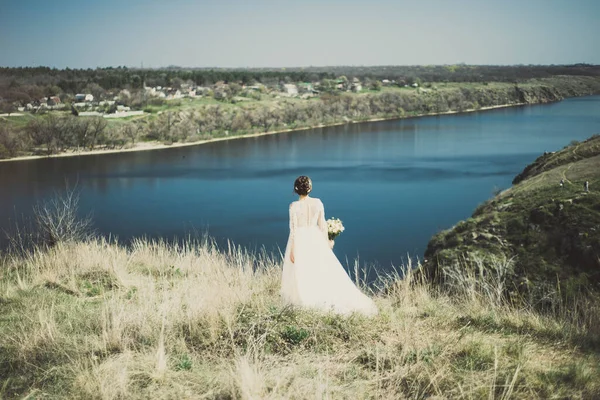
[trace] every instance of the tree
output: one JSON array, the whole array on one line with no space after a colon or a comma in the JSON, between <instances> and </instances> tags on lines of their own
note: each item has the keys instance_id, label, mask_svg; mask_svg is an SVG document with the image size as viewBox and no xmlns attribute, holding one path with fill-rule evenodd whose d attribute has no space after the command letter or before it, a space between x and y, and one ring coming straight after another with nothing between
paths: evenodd
<instances>
[{"instance_id":1,"label":"tree","mask_svg":"<svg viewBox=\"0 0 600 400\"><path fill-rule=\"evenodd\" d=\"M105 96L106 91L99 84L95 83L90 83L82 90L87 94L92 94L94 97L94 101L98 100L98 101L104 98Z\"/></svg>"},{"instance_id":2,"label":"tree","mask_svg":"<svg viewBox=\"0 0 600 400\"><path fill-rule=\"evenodd\" d=\"M254 114L255 124L262 127L264 132L268 132L271 126L273 126L276 122L273 116L273 112L266 107L262 107L255 110Z\"/></svg>"},{"instance_id":3,"label":"tree","mask_svg":"<svg viewBox=\"0 0 600 400\"><path fill-rule=\"evenodd\" d=\"M174 142L185 142L191 134L195 132L195 128L193 122L189 118L185 118L175 125L171 132L170 140Z\"/></svg>"},{"instance_id":4,"label":"tree","mask_svg":"<svg viewBox=\"0 0 600 400\"><path fill-rule=\"evenodd\" d=\"M248 130L251 128L251 118L248 111L244 110L236 113L233 117L231 127L232 131L238 131L236 132Z\"/></svg>"},{"instance_id":5,"label":"tree","mask_svg":"<svg viewBox=\"0 0 600 400\"><path fill-rule=\"evenodd\" d=\"M81 118L74 119L75 123L75 137L76 147L87 148L89 144L91 133L91 119L85 117Z\"/></svg>"},{"instance_id":6,"label":"tree","mask_svg":"<svg viewBox=\"0 0 600 400\"><path fill-rule=\"evenodd\" d=\"M105 132L104 137L105 144L109 147L113 149L117 147L123 148L126 142L122 129L114 127L108 127Z\"/></svg>"},{"instance_id":7,"label":"tree","mask_svg":"<svg viewBox=\"0 0 600 400\"><path fill-rule=\"evenodd\" d=\"M15 157L18 153L24 146L23 140L19 137L18 132L10 131L7 125L0 125L0 159L5 158Z\"/></svg>"},{"instance_id":8,"label":"tree","mask_svg":"<svg viewBox=\"0 0 600 400\"><path fill-rule=\"evenodd\" d=\"M47 154L51 154L57 151L62 145L61 135L63 134L63 130L62 121L57 117L51 114L44 118L39 118L34 120L28 125L27 129L34 146L45 146Z\"/></svg>"},{"instance_id":9,"label":"tree","mask_svg":"<svg viewBox=\"0 0 600 400\"><path fill-rule=\"evenodd\" d=\"M334 81L330 79L324 79L320 81L319 88L322 91L326 93L330 93L334 91L335 89L335 81Z\"/></svg>"},{"instance_id":10,"label":"tree","mask_svg":"<svg viewBox=\"0 0 600 400\"><path fill-rule=\"evenodd\" d=\"M61 88L55 85L50 85L45 88L45 95L46 97L57 96L60 92L61 94ZM38 98L42 96L36 96L33 98Z\"/></svg>"},{"instance_id":11,"label":"tree","mask_svg":"<svg viewBox=\"0 0 600 400\"><path fill-rule=\"evenodd\" d=\"M170 83L171 87L175 89L180 89L183 82L183 80L177 77L177 78L172 79Z\"/></svg>"},{"instance_id":12,"label":"tree","mask_svg":"<svg viewBox=\"0 0 600 400\"><path fill-rule=\"evenodd\" d=\"M370 89L372 90L379 91L381 90L382 84L379 80L373 80L371 83Z\"/></svg>"},{"instance_id":13,"label":"tree","mask_svg":"<svg viewBox=\"0 0 600 400\"><path fill-rule=\"evenodd\" d=\"M102 139L102 135L105 129L106 129L107 123L105 119L101 117L92 117L90 125L90 134L91 140L89 144L92 150L97 143L99 139Z\"/></svg>"},{"instance_id":14,"label":"tree","mask_svg":"<svg viewBox=\"0 0 600 400\"><path fill-rule=\"evenodd\" d=\"M298 117L298 108L293 104L287 103L287 101L284 105L282 112L282 118L284 123L288 125L295 123Z\"/></svg>"},{"instance_id":15,"label":"tree","mask_svg":"<svg viewBox=\"0 0 600 400\"><path fill-rule=\"evenodd\" d=\"M232 96L236 96L240 93L242 89L241 85L238 84L234 82L235 83L232 83L228 84L231 95Z\"/></svg>"},{"instance_id":16,"label":"tree","mask_svg":"<svg viewBox=\"0 0 600 400\"><path fill-rule=\"evenodd\" d=\"M5 101L1 101L3 102L0 102L0 113L5 113L10 115L11 113L15 111L15 107L14 107L13 103Z\"/></svg>"},{"instance_id":17,"label":"tree","mask_svg":"<svg viewBox=\"0 0 600 400\"><path fill-rule=\"evenodd\" d=\"M142 88L143 82L142 78L139 75L135 74L131 76L131 87L134 88Z\"/></svg>"},{"instance_id":18,"label":"tree","mask_svg":"<svg viewBox=\"0 0 600 400\"><path fill-rule=\"evenodd\" d=\"M121 128L121 132L122 136L129 140L135 145L136 140L139 134L140 129L132 123L130 124L126 124Z\"/></svg>"}]
</instances>

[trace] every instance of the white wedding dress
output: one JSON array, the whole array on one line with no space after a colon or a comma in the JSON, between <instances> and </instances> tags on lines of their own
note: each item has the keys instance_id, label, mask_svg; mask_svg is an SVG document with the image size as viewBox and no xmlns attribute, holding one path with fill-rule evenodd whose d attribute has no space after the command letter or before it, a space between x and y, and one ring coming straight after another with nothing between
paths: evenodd
<instances>
[{"instance_id":1,"label":"white wedding dress","mask_svg":"<svg viewBox=\"0 0 600 400\"><path fill-rule=\"evenodd\" d=\"M289 214L290 218L290 234L286 248L282 274L281 289L281 294L285 302L298 306L343 314L348 314L356 312L368 315L378 314L377 308L373 300L361 292L354 284L329 246L327 228L324 212L324 207L320 199L307 197L305 199L293 202L290 206ZM290 254L293 247L295 262L291 261Z\"/></svg>"}]
</instances>

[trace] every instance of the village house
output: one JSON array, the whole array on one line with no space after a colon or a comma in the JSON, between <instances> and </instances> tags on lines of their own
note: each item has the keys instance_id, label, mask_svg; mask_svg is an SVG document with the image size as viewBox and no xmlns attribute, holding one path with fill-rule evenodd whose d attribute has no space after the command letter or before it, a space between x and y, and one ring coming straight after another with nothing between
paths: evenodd
<instances>
[{"instance_id":1,"label":"village house","mask_svg":"<svg viewBox=\"0 0 600 400\"><path fill-rule=\"evenodd\" d=\"M78 102L91 102L94 100L94 96L91 94L76 94L75 97L75 101Z\"/></svg>"},{"instance_id":2,"label":"village house","mask_svg":"<svg viewBox=\"0 0 600 400\"><path fill-rule=\"evenodd\" d=\"M284 84L283 87L283 91L286 95L291 96L297 96L298 94L298 88L296 85L292 84Z\"/></svg>"},{"instance_id":3,"label":"village house","mask_svg":"<svg viewBox=\"0 0 600 400\"><path fill-rule=\"evenodd\" d=\"M170 88L167 90L166 99L168 100L179 99L183 97L181 91L177 89Z\"/></svg>"},{"instance_id":4,"label":"village house","mask_svg":"<svg viewBox=\"0 0 600 400\"><path fill-rule=\"evenodd\" d=\"M62 103L59 97L57 96L52 96L48 98L47 103L48 106L56 106Z\"/></svg>"}]
</instances>

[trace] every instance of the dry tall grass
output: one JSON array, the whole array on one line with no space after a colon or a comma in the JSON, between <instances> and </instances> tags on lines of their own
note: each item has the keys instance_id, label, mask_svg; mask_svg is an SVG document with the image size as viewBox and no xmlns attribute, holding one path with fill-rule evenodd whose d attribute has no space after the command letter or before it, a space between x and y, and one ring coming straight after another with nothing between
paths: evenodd
<instances>
[{"instance_id":1,"label":"dry tall grass","mask_svg":"<svg viewBox=\"0 0 600 400\"><path fill-rule=\"evenodd\" d=\"M371 319L357 315L346 317L295 309L283 305L279 298L280 263L268 255L254 255L235 247L221 252L209 242L190 241L182 246L139 240L129 248L99 239L86 242L57 244L54 248L36 250L26 255L5 255L0 264L0 398L171 399L241 399L484 398L488 399L531 398L600 398L599 303L576 301L577 312L536 313L532 308L514 306L501 300L502 270L476 282L468 269L455 269L452 291L440 292L410 272L403 280L395 274L381 279L376 301L381 314ZM504 260L498 268L508 268L510 261Z\"/></svg>"}]
</instances>

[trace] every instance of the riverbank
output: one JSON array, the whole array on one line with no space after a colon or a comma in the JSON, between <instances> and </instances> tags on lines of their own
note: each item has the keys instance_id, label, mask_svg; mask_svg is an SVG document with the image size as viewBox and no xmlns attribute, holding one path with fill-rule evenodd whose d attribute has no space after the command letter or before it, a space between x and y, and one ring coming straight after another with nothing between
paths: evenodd
<instances>
[{"instance_id":1,"label":"riverbank","mask_svg":"<svg viewBox=\"0 0 600 400\"><path fill-rule=\"evenodd\" d=\"M356 124L391 120L395 120L433 116L460 114L467 113L527 105L529 103L514 103L483 107L475 109L470 109L459 111L449 111L434 113L412 115L404 117L376 118L357 121L346 121L329 124L321 124L310 127L278 130L242 135L235 135L191 142L181 143L166 144L159 142L139 142L134 144L133 147L118 149L102 149L86 151L69 151L48 155L44 155L24 156L4 159L0 159L0 163L4 162L69 157L92 155L97 155L146 151L193 146L238 139L251 138L284 133L297 132L320 128L350 124Z\"/></svg>"},{"instance_id":2,"label":"riverbank","mask_svg":"<svg viewBox=\"0 0 600 400\"><path fill-rule=\"evenodd\" d=\"M169 103L159 108L148 107L149 113L128 119L106 121L103 117L75 117L69 113L51 112L44 115L30 115L26 118L4 118L0 123L0 158L18 160L41 158L48 156L31 156L40 153L64 156L115 153L125 151L139 151L196 145L219 141L296 131L336 125L403 118L452 114L525 104L536 104L560 101L565 98L600 94L600 77L584 76L556 76L517 83L445 83L427 88L411 88L385 87L380 90L357 93L323 93L316 97L304 99L266 94L240 101L217 100L211 97ZM90 148L99 148L94 151L77 151Z\"/></svg>"}]
</instances>

